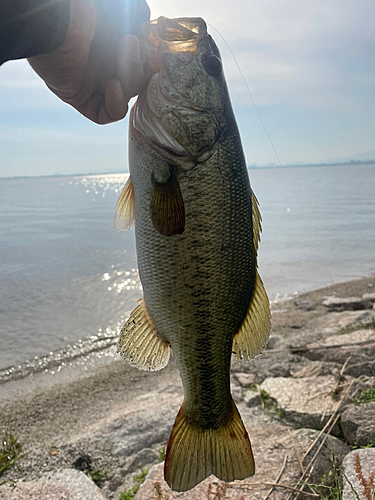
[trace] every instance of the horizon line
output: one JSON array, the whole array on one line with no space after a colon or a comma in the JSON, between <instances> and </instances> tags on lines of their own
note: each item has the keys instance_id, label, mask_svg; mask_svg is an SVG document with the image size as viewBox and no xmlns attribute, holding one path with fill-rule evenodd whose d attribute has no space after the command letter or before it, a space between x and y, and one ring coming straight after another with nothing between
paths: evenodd
<instances>
[{"instance_id":1,"label":"horizon line","mask_svg":"<svg viewBox=\"0 0 375 500\"><path fill-rule=\"evenodd\" d=\"M306 163L280 164L251 165L247 165L247 170L277 169L284 168L302 168L321 167L344 166L354 166L370 164L375 164L375 159L370 160L352 160L345 162L340 162ZM9 176L0 176L0 179L17 179L28 178L71 177L76 177L100 175L114 175L118 174L123 175L129 174L129 171L107 171L103 172L69 173L40 174L38 175L29 174Z\"/></svg>"}]
</instances>

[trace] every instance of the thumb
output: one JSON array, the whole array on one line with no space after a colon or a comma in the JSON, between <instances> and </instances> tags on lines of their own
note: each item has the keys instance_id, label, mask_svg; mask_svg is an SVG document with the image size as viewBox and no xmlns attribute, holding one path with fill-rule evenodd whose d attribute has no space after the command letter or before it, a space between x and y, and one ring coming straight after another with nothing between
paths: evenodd
<instances>
[{"instance_id":1,"label":"thumb","mask_svg":"<svg viewBox=\"0 0 375 500\"><path fill-rule=\"evenodd\" d=\"M126 35L120 40L117 58L117 66L118 78L125 96L129 99L139 94L142 89L147 83L148 79L144 67L146 60L137 37L133 35Z\"/></svg>"},{"instance_id":2,"label":"thumb","mask_svg":"<svg viewBox=\"0 0 375 500\"><path fill-rule=\"evenodd\" d=\"M107 83L105 91L105 106L106 112L111 121L116 121L120 120L124 118L128 110L128 103L130 98L129 96L125 96L120 83L119 80L112 79Z\"/></svg>"}]
</instances>

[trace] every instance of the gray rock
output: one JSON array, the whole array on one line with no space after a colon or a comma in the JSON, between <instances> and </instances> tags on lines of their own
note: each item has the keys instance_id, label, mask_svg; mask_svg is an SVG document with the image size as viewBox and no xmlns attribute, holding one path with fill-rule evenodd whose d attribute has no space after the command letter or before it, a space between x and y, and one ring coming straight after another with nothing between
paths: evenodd
<instances>
[{"instance_id":1,"label":"gray rock","mask_svg":"<svg viewBox=\"0 0 375 500\"><path fill-rule=\"evenodd\" d=\"M261 401L259 393L250 389L245 392L244 399L244 401L247 407L254 407L259 406L261 405Z\"/></svg>"},{"instance_id":2,"label":"gray rock","mask_svg":"<svg viewBox=\"0 0 375 500\"><path fill-rule=\"evenodd\" d=\"M363 311L348 311L332 312L328 315L324 315L313 321L317 329L325 335L329 335L336 334L343 331L345 329L351 329L366 324L372 323L375 319L375 310L369 310Z\"/></svg>"},{"instance_id":3,"label":"gray rock","mask_svg":"<svg viewBox=\"0 0 375 500\"><path fill-rule=\"evenodd\" d=\"M237 379L239 383L242 387L247 388L251 386L251 385L255 383L255 375L251 373L247 373L239 372L235 374L235 378Z\"/></svg>"},{"instance_id":4,"label":"gray rock","mask_svg":"<svg viewBox=\"0 0 375 500\"><path fill-rule=\"evenodd\" d=\"M375 402L370 402L358 406L350 405L346 408L341 417L341 425L343 432L345 438L349 444L359 446L365 446L371 443L375 442Z\"/></svg>"},{"instance_id":5,"label":"gray rock","mask_svg":"<svg viewBox=\"0 0 375 500\"><path fill-rule=\"evenodd\" d=\"M301 310L310 311L315 309L315 304L309 300L305 299L298 299L294 301L294 304L296 308Z\"/></svg>"},{"instance_id":6,"label":"gray rock","mask_svg":"<svg viewBox=\"0 0 375 500\"><path fill-rule=\"evenodd\" d=\"M291 375L295 378L299 378L314 377L328 375L332 375L332 368L325 363L319 361L315 361L310 363Z\"/></svg>"},{"instance_id":7,"label":"gray rock","mask_svg":"<svg viewBox=\"0 0 375 500\"><path fill-rule=\"evenodd\" d=\"M371 329L359 329L352 332L338 335L329 336L319 341L308 344L306 348L313 349L330 347L346 345L350 346L367 342L374 340L375 342L375 331Z\"/></svg>"},{"instance_id":8,"label":"gray rock","mask_svg":"<svg viewBox=\"0 0 375 500\"><path fill-rule=\"evenodd\" d=\"M316 342L308 344L305 351L300 352L305 357L314 361L318 360L326 362L334 362L343 365L350 356L350 360L345 373L354 376L366 375L371 377L374 373L375 345L375 331L371 329L361 329L346 334L330 336Z\"/></svg>"},{"instance_id":9,"label":"gray rock","mask_svg":"<svg viewBox=\"0 0 375 500\"><path fill-rule=\"evenodd\" d=\"M288 368L285 364L281 363L274 363L269 366L269 372L271 376L276 377L288 377L290 376L290 372Z\"/></svg>"},{"instance_id":10,"label":"gray rock","mask_svg":"<svg viewBox=\"0 0 375 500\"><path fill-rule=\"evenodd\" d=\"M373 485L375 485L375 448L368 448L366 449L360 449L352 451L344 458L343 465L344 476L343 481L344 488L343 491L343 500L364 500L367 498L372 498L371 493L375 492L373 486L372 491L367 497L364 493L364 486L360 484L357 474L361 474L365 481L367 482L372 474L373 478ZM358 467L359 464L360 470Z\"/></svg>"},{"instance_id":11,"label":"gray rock","mask_svg":"<svg viewBox=\"0 0 375 500\"><path fill-rule=\"evenodd\" d=\"M95 500L108 500L102 491L83 472L72 469L66 469L60 472L53 472L35 481L22 482L18 482L15 488L11 485L6 484L0 486L0 500Z\"/></svg>"},{"instance_id":12,"label":"gray rock","mask_svg":"<svg viewBox=\"0 0 375 500\"><path fill-rule=\"evenodd\" d=\"M310 483L320 484L324 474L328 479L328 472L333 469L334 460L340 466L344 458L351 450L350 446L344 443L339 439L331 435L327 436L323 434L317 439L319 435L319 431L312 429L299 429L292 432L294 438L301 457L314 441L317 440L313 447L304 459L303 462L304 467L307 467L317 451L324 438L326 438L324 443L319 452L318 459L315 460L313 469L309 481ZM325 484L330 484L329 478Z\"/></svg>"},{"instance_id":13,"label":"gray rock","mask_svg":"<svg viewBox=\"0 0 375 500\"><path fill-rule=\"evenodd\" d=\"M147 465L154 463L158 458L157 452L153 449L149 448L145 448L138 452L132 461L129 465L127 469L127 473L131 473L136 471L140 468L144 468Z\"/></svg>"},{"instance_id":14,"label":"gray rock","mask_svg":"<svg viewBox=\"0 0 375 500\"><path fill-rule=\"evenodd\" d=\"M231 387L231 393L234 401L237 403L242 399L242 388L240 385L236 384L232 384Z\"/></svg>"},{"instance_id":15,"label":"gray rock","mask_svg":"<svg viewBox=\"0 0 375 500\"><path fill-rule=\"evenodd\" d=\"M266 349L261 355L256 357L250 362L233 362L232 365L231 370L233 374L237 374L238 372L252 374L254 375L256 384L260 384L265 378L275 376L270 371L271 367L283 365L283 370L289 370L289 364L294 360L296 356L291 354L288 350L280 352L276 351L269 351ZM279 368L275 368L276 371Z\"/></svg>"},{"instance_id":16,"label":"gray rock","mask_svg":"<svg viewBox=\"0 0 375 500\"><path fill-rule=\"evenodd\" d=\"M366 379L363 383L363 387L364 389L369 388L371 388L375 387L375 375L374 377L370 377Z\"/></svg>"},{"instance_id":17,"label":"gray rock","mask_svg":"<svg viewBox=\"0 0 375 500\"><path fill-rule=\"evenodd\" d=\"M117 470L109 476L106 488L109 492L113 492L115 491L124 485L124 471L120 470Z\"/></svg>"},{"instance_id":18,"label":"gray rock","mask_svg":"<svg viewBox=\"0 0 375 500\"><path fill-rule=\"evenodd\" d=\"M363 299L374 303L375 301L375 292L371 292L373 293L368 293L363 295L362 297Z\"/></svg>"},{"instance_id":19,"label":"gray rock","mask_svg":"<svg viewBox=\"0 0 375 500\"><path fill-rule=\"evenodd\" d=\"M268 340L266 349L270 350L275 349L282 339L282 337L278 335L270 335L269 339Z\"/></svg>"},{"instance_id":20,"label":"gray rock","mask_svg":"<svg viewBox=\"0 0 375 500\"><path fill-rule=\"evenodd\" d=\"M115 457L126 457L137 453L145 448L150 448L154 445L164 443L168 438L175 418L183 399L178 386L174 392L149 393L117 406L102 420L86 428L82 433L74 437L75 444L88 439L98 447L102 446L111 450Z\"/></svg>"},{"instance_id":21,"label":"gray rock","mask_svg":"<svg viewBox=\"0 0 375 500\"><path fill-rule=\"evenodd\" d=\"M370 377L375 376L375 361L361 361L359 362L351 364L348 364L348 365L345 371L345 374L353 377L358 378L362 376L368 376Z\"/></svg>"},{"instance_id":22,"label":"gray rock","mask_svg":"<svg viewBox=\"0 0 375 500\"><path fill-rule=\"evenodd\" d=\"M362 298L354 297L343 298L333 297L328 297L321 303L325 306L331 311L349 310L353 311L358 310L368 309L372 309L373 307L372 303L368 300Z\"/></svg>"},{"instance_id":23,"label":"gray rock","mask_svg":"<svg viewBox=\"0 0 375 500\"><path fill-rule=\"evenodd\" d=\"M266 391L276 402L278 407L282 412L285 420L302 427L307 427L319 430L323 428L337 406L337 400L333 397L332 392L336 385L336 377L329 375L329 376L297 378L267 378L259 387ZM336 434L339 429L334 429Z\"/></svg>"}]
</instances>

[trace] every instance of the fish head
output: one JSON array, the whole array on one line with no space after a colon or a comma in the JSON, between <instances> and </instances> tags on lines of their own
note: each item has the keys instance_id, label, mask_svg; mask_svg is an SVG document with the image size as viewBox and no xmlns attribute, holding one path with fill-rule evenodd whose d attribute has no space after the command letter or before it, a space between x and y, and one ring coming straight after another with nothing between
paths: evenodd
<instances>
[{"instance_id":1,"label":"fish head","mask_svg":"<svg viewBox=\"0 0 375 500\"><path fill-rule=\"evenodd\" d=\"M173 20L160 17L156 22L149 23L143 36L152 72L152 76L147 88L139 96L131 117L131 126L144 136L149 145L163 154L171 157L178 166L188 169L208 159L214 152L226 126L225 111L228 100L228 94L219 51L212 37L208 34L205 22L199 18L181 18Z\"/></svg>"}]
</instances>

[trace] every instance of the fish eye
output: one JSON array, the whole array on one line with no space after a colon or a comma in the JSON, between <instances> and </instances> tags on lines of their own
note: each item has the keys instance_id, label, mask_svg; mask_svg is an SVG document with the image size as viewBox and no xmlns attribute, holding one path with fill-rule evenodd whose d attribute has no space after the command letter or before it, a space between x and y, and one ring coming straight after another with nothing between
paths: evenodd
<instances>
[{"instance_id":1,"label":"fish eye","mask_svg":"<svg viewBox=\"0 0 375 500\"><path fill-rule=\"evenodd\" d=\"M204 59L203 64L208 74L212 76L218 76L221 74L222 70L222 64L220 60L217 56L213 55L210 55Z\"/></svg>"}]
</instances>

